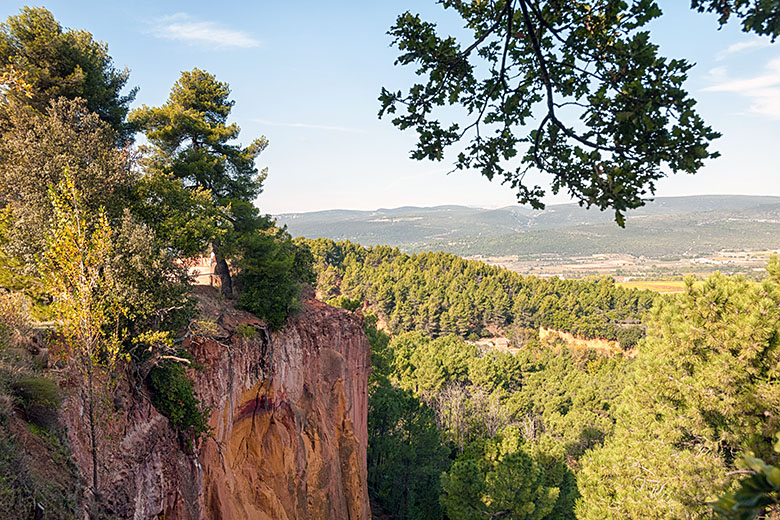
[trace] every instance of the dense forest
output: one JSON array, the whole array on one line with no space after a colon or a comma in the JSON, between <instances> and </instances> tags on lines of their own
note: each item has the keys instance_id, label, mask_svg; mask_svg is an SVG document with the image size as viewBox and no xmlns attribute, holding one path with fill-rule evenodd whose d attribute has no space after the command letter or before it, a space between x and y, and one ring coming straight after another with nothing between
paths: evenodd
<instances>
[{"instance_id":1,"label":"dense forest","mask_svg":"<svg viewBox=\"0 0 780 520\"><path fill-rule=\"evenodd\" d=\"M639 341L637 358L607 357L591 351L573 351L559 343L543 343L531 338L517 354L481 349L454 335L433 337L419 330L391 336L377 329L378 318L368 310L364 317L372 348L373 371L369 391L369 492L379 508L393 518L454 520L486 518L541 519L648 519L712 518L718 512L729 518L752 518L777 501L778 487L775 444L780 406L778 382L780 355L780 264L775 257L769 265L769 277L762 283L717 274L702 282L689 281L684 295L657 299L646 320L647 336ZM336 297L331 303L356 309L355 301Z\"/></svg>"},{"instance_id":2,"label":"dense forest","mask_svg":"<svg viewBox=\"0 0 780 520\"><path fill-rule=\"evenodd\" d=\"M367 303L387 325L393 333L420 330L434 337L451 334L473 339L500 331L519 342L542 327L562 330L584 338L601 338L618 341L623 348L632 348L645 332L641 320L659 296L655 293L618 287L610 277L587 281L524 277L505 269L443 253L402 254L398 249L381 246L365 248L355 243L318 239L304 242L312 252L320 293L325 300L341 296Z\"/></svg>"}]
</instances>

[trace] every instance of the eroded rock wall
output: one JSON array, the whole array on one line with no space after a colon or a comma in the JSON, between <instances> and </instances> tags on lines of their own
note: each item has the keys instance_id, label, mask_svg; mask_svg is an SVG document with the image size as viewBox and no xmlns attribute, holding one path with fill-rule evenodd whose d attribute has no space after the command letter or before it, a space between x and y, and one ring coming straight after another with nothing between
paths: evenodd
<instances>
[{"instance_id":1,"label":"eroded rock wall","mask_svg":"<svg viewBox=\"0 0 780 520\"><path fill-rule=\"evenodd\" d=\"M366 479L367 413L367 379L370 368L370 349L358 317L313 300L306 301L301 311L279 332L268 333L258 318L225 305L211 288L198 288L200 318L213 330L206 336L193 336L187 345L200 368L190 371L199 397L211 408L210 422L214 435L196 446L193 454L186 454L165 418L158 414L141 392L127 387L122 393L125 404L113 422L113 445L102 467L104 498L117 518L125 518L232 519L370 519ZM91 472L85 416L76 399L70 399L66 415L77 463L85 476Z\"/></svg>"}]
</instances>

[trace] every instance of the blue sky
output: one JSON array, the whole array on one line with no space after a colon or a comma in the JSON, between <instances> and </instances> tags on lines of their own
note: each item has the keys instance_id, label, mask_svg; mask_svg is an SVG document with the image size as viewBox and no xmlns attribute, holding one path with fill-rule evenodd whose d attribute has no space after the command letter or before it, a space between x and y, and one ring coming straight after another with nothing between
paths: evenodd
<instances>
[{"instance_id":1,"label":"blue sky","mask_svg":"<svg viewBox=\"0 0 780 520\"><path fill-rule=\"evenodd\" d=\"M165 2L141 0L133 2L58 0L44 3L64 26L88 30L98 39L106 42L117 66L131 69L131 84L141 87L135 104L160 105L164 100L181 71L200 66L230 84L236 103L232 119L241 125L243 141L265 134L271 143L257 163L270 169L265 191L257 202L262 211L274 214L335 208L370 209L408 205L458 204L493 207L515 204L514 192L499 183L488 181L475 172L448 173L450 163L415 162L407 157L415 136L397 131L387 120L377 120L377 96L382 85L398 89L410 85L412 72L392 66L396 55L385 32L405 9L420 13L427 19L454 22L433 0L244 2L214 1ZM687 9L688 0L661 0L665 15L650 27L665 56L686 58L696 63L687 85L706 121L725 135L715 144L724 156L710 163L696 175L675 175L659 182L657 196L704 194L743 194L780 195L780 162L777 156L780 131L780 44L742 33L734 23L718 31L714 16L697 14ZM22 5L4 1L0 7L0 17L16 14ZM530 179L545 186L548 178L540 174ZM560 194L547 202L569 201Z\"/></svg>"}]
</instances>

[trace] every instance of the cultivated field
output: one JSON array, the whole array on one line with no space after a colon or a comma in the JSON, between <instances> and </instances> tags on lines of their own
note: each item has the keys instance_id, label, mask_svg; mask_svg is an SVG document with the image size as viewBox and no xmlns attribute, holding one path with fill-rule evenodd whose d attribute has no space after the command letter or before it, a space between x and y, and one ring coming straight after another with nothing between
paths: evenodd
<instances>
[{"instance_id":1,"label":"cultivated field","mask_svg":"<svg viewBox=\"0 0 780 520\"><path fill-rule=\"evenodd\" d=\"M650 257L622 254L598 254L583 256L570 256L562 255L490 256L476 255L468 258L479 260L494 265L499 265L522 274L545 278L555 276L568 279L579 279L596 276L610 276L623 286L654 290L663 293L681 292L684 287L683 278L689 276L704 278L716 272L730 275L741 274L749 278L758 280L764 277L766 273L765 267L771 255L778 251L760 250L723 250L711 255Z\"/></svg>"}]
</instances>

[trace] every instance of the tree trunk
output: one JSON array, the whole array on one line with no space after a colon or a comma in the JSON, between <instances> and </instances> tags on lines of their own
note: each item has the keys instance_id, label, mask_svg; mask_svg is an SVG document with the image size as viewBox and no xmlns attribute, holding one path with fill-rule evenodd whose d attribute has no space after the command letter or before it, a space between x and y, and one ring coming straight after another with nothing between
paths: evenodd
<instances>
[{"instance_id":1,"label":"tree trunk","mask_svg":"<svg viewBox=\"0 0 780 520\"><path fill-rule=\"evenodd\" d=\"M92 360L90 358L88 369L88 410L91 442L92 460L93 465L92 484L93 499L97 502L99 495L98 466L97 438L96 431L96 421L94 407L94 389Z\"/></svg>"},{"instance_id":2,"label":"tree trunk","mask_svg":"<svg viewBox=\"0 0 780 520\"><path fill-rule=\"evenodd\" d=\"M212 243L212 247L214 255L215 265L215 273L220 277L221 287L221 292L225 297L232 298L233 294L232 285L232 281L228 265L224 257L221 253L217 243Z\"/></svg>"}]
</instances>

